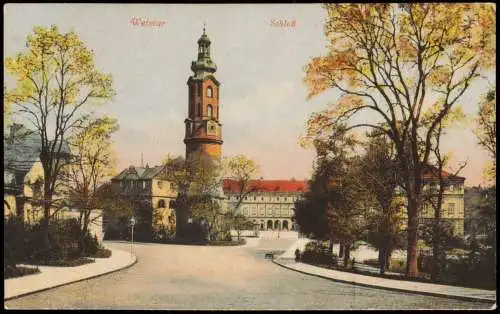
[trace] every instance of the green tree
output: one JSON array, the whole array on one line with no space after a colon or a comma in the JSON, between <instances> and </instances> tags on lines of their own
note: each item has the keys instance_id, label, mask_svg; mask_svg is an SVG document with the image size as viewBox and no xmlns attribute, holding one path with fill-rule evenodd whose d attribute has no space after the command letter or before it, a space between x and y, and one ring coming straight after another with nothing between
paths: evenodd
<instances>
[{"instance_id":1,"label":"green tree","mask_svg":"<svg viewBox=\"0 0 500 314\"><path fill-rule=\"evenodd\" d=\"M94 65L94 52L87 48L77 33L72 31L64 34L60 33L57 26L46 27L35 26L32 33L27 36L26 45L27 51L5 59L5 66L8 74L16 78L16 87L7 89L4 93L4 104L12 105L13 109L33 125L35 131L40 135L41 143L41 151L40 158L44 171L44 217L43 221L46 239L48 244L48 226L51 215L51 209L57 206L53 198L64 163L60 158L64 143L90 116L88 108L91 104L96 104L106 102L114 95L111 76L100 72Z\"/></svg>"},{"instance_id":2,"label":"green tree","mask_svg":"<svg viewBox=\"0 0 500 314\"><path fill-rule=\"evenodd\" d=\"M181 157L174 158L168 157L165 160L167 168L165 179L173 183L178 192L176 200L176 227L177 237L181 238L185 236L185 228L189 218L194 219L198 223L206 224L211 235L220 228L220 220L223 215L221 207L215 197L217 194L221 185L220 174L221 173L220 164L210 157L203 154L191 154L187 160Z\"/></svg>"},{"instance_id":3,"label":"green tree","mask_svg":"<svg viewBox=\"0 0 500 314\"><path fill-rule=\"evenodd\" d=\"M491 69L496 64L495 51L495 6L490 4L405 3L401 4L330 4L324 5L328 15L325 25L325 34L329 43L328 55L313 58L306 67L306 83L309 88L309 98L332 88L341 92L342 96L336 104L323 112L313 114L309 121L306 140L328 135L329 129L339 123L351 122L348 129L367 128L376 129L387 134L396 148L396 158L402 171L401 176L408 203L408 215L407 276L418 276L417 257L417 216L422 204L422 177L431 153L432 132L457 104L461 97L470 89L471 83L480 76L481 71ZM369 122L356 123L353 118L362 112L374 114ZM422 123L423 115L429 108L433 110L426 123Z\"/></svg>"},{"instance_id":4,"label":"green tree","mask_svg":"<svg viewBox=\"0 0 500 314\"><path fill-rule=\"evenodd\" d=\"M258 165L252 160L243 155L238 155L234 157L224 160L224 169L228 178L236 181L238 185L237 200L236 204L229 211L226 216L230 223L232 228L236 230L238 234L238 241L241 233L241 227L248 227L251 225L243 221L239 214L239 209L244 199L249 195L255 191L255 186L251 186L251 180L257 176L260 170Z\"/></svg>"},{"instance_id":5,"label":"green tree","mask_svg":"<svg viewBox=\"0 0 500 314\"><path fill-rule=\"evenodd\" d=\"M101 209L100 198L96 197L96 193L99 187L106 182L107 179L114 174L114 168L116 159L112 145L111 135L118 130L118 125L116 120L108 117L86 121L81 131L73 136L70 140L70 145L73 159L67 170L67 178L69 197L73 205L80 210L80 214L79 221L82 227L83 234L87 233L91 215L93 211ZM101 216L102 214L92 219L94 220Z\"/></svg>"},{"instance_id":6,"label":"green tree","mask_svg":"<svg viewBox=\"0 0 500 314\"><path fill-rule=\"evenodd\" d=\"M315 167L313 176L309 184L310 188L302 201L297 202L295 212L295 218L302 232L309 233L318 239L329 239L331 247L333 242L340 242L344 263L347 267L350 256L350 252L356 240L359 239L365 227L365 223L362 217L365 209L366 197L359 178L359 164L354 157L356 143L356 139L346 134L344 126L339 126L328 140L319 140L314 143L317 154Z\"/></svg>"},{"instance_id":7,"label":"green tree","mask_svg":"<svg viewBox=\"0 0 500 314\"><path fill-rule=\"evenodd\" d=\"M360 158L361 181L369 196L373 201L372 210L367 213L369 222L368 223L367 242L379 250L379 257L380 271L382 275L388 269L392 253L394 249L402 248L404 237L400 227L399 210L402 206L401 201L397 194L397 187L399 183L399 168L394 160L395 154L392 144L383 133L371 132L368 136L368 141L365 145L365 154Z\"/></svg>"}]
</instances>

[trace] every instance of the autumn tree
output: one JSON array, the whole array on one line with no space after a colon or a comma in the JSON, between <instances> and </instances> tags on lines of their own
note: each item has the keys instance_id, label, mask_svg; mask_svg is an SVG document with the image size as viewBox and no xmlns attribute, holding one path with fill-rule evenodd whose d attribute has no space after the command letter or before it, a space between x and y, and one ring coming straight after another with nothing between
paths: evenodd
<instances>
[{"instance_id":1,"label":"autumn tree","mask_svg":"<svg viewBox=\"0 0 500 314\"><path fill-rule=\"evenodd\" d=\"M496 91L492 89L488 91L484 100L480 105L478 114L476 119L478 128L474 131L479 143L490 155L492 159L492 165L486 169L486 177L490 180L494 180L496 177Z\"/></svg>"},{"instance_id":2,"label":"autumn tree","mask_svg":"<svg viewBox=\"0 0 500 314\"><path fill-rule=\"evenodd\" d=\"M325 56L313 58L305 68L306 74L305 81L309 88L309 99L329 89L335 89L341 93L340 99L325 111L313 114L309 120L305 141L327 135L330 127L341 122L349 123L348 130L370 128L384 132L393 143L396 151L396 158L402 173L403 186L408 202L408 224L407 275L411 277L418 275L417 260L417 215L422 206L422 174L431 154L432 133L455 106L482 72L495 66L495 6L490 4L469 4L413 3L406 4L325 4L328 16L325 26L325 34L329 43L329 53ZM434 108L430 121L423 126L422 117L429 107ZM372 113L372 120L364 122L355 119L358 113Z\"/></svg>"},{"instance_id":3,"label":"autumn tree","mask_svg":"<svg viewBox=\"0 0 500 314\"><path fill-rule=\"evenodd\" d=\"M239 238L242 227L247 227L250 225L238 216L238 212L244 199L250 194L255 191L256 187L251 185L251 180L257 176L260 170L258 165L252 160L243 155L238 155L234 157L224 160L224 166L227 178L236 181L238 190L236 195L237 201L234 207L230 208L230 211L227 216L230 221L232 228L236 229Z\"/></svg>"},{"instance_id":4,"label":"autumn tree","mask_svg":"<svg viewBox=\"0 0 500 314\"><path fill-rule=\"evenodd\" d=\"M56 206L54 196L60 173L65 164L60 158L64 144L88 118L91 114L90 106L108 101L114 95L111 76L100 72L94 65L94 52L87 48L76 32L72 31L64 34L59 32L58 26L45 27L35 26L32 33L27 36L26 44L27 50L14 56L5 59L6 72L16 79L15 87L7 89L4 93L4 104L12 105L12 109L24 119L33 125L35 132L39 134L41 142L41 149L40 158L44 171L44 189L43 224L46 231L46 243L48 240L48 225L52 209Z\"/></svg>"},{"instance_id":5,"label":"autumn tree","mask_svg":"<svg viewBox=\"0 0 500 314\"><path fill-rule=\"evenodd\" d=\"M67 170L67 178L69 197L75 207L80 210L79 221L82 227L83 235L87 232L92 212L98 209L102 209L99 201L102 199L96 196L99 187L103 184L114 174L115 156L112 144L111 135L118 130L118 125L116 120L108 117L87 121L81 130L70 139L70 145L73 157L73 160ZM100 215L92 220L94 220L102 215Z\"/></svg>"}]
</instances>

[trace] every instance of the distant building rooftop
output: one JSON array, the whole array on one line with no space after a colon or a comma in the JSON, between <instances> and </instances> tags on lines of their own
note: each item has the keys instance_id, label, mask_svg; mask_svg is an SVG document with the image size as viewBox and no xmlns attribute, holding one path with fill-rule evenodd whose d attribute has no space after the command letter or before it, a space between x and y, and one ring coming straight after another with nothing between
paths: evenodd
<instances>
[{"instance_id":1,"label":"distant building rooftop","mask_svg":"<svg viewBox=\"0 0 500 314\"><path fill-rule=\"evenodd\" d=\"M256 192L277 192L302 193L308 190L308 181L290 180L251 180L249 183L249 189L250 189ZM225 193L239 193L240 185L238 181L230 179L224 179L223 184L223 189Z\"/></svg>"},{"instance_id":2,"label":"distant building rooftop","mask_svg":"<svg viewBox=\"0 0 500 314\"><path fill-rule=\"evenodd\" d=\"M4 139L4 171L7 170L14 172L28 172L32 167L35 162L39 159L41 151L42 144L40 136L36 133L20 124L14 123L10 128L10 132L8 137ZM70 149L67 142L63 142L61 149L61 154L68 155L70 154Z\"/></svg>"},{"instance_id":3,"label":"distant building rooftop","mask_svg":"<svg viewBox=\"0 0 500 314\"><path fill-rule=\"evenodd\" d=\"M148 167L150 166L143 167L139 167L131 166L125 169L119 174L110 180L141 180L152 179L165 169L165 165L162 166L158 166Z\"/></svg>"}]
</instances>

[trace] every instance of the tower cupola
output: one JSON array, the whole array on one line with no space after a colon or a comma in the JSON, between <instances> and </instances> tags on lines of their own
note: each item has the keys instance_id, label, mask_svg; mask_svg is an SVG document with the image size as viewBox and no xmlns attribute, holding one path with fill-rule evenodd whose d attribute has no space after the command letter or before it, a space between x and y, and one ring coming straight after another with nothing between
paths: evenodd
<instances>
[{"instance_id":1,"label":"tower cupola","mask_svg":"<svg viewBox=\"0 0 500 314\"><path fill-rule=\"evenodd\" d=\"M194 73L196 77L203 77L208 74L216 72L217 68L216 64L211 60L210 53L210 46L211 42L206 32L205 28L203 28L203 32L202 36L198 39L198 56L197 61L192 61L191 69Z\"/></svg>"}]
</instances>

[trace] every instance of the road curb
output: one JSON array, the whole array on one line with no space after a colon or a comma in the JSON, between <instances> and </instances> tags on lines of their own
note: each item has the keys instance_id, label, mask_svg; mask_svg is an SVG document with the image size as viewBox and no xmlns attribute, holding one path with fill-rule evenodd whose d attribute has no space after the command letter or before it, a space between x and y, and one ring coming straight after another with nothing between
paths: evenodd
<instances>
[{"instance_id":1,"label":"road curb","mask_svg":"<svg viewBox=\"0 0 500 314\"><path fill-rule=\"evenodd\" d=\"M92 279L113 273L119 271L129 268L133 266L138 262L138 258L134 254L135 258L134 262L119 268L103 273L102 273L73 281L68 282L44 288L28 292L6 298L4 298L4 302L6 301L15 299L33 294L45 291L63 286L71 284L80 282L86 280Z\"/></svg>"},{"instance_id":2,"label":"road curb","mask_svg":"<svg viewBox=\"0 0 500 314\"><path fill-rule=\"evenodd\" d=\"M275 260L272 260L273 263L282 267L286 269L294 271L308 275L330 280L332 281L344 283L366 287L386 290L400 292L416 294L438 297L456 299L464 301L472 301L477 302L492 303L496 304L496 300L494 300L478 297L461 296L436 293L432 292L418 291L387 287L361 283L345 280L337 279L321 275L309 273L304 271L293 268L280 263Z\"/></svg>"}]
</instances>

